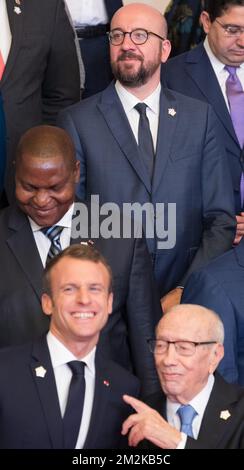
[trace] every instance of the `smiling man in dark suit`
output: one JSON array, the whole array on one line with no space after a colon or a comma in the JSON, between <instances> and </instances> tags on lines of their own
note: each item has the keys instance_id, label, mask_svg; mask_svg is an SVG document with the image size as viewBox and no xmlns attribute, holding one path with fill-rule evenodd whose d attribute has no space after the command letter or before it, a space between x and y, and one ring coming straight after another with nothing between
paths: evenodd
<instances>
[{"instance_id":1,"label":"smiling man in dark suit","mask_svg":"<svg viewBox=\"0 0 244 470\"><path fill-rule=\"evenodd\" d=\"M59 240L61 250L73 243L87 242L92 236L90 232L90 222L88 222L88 237L73 237L75 205L75 185L79 178L79 163L75 159L75 152L71 139L64 130L53 126L38 126L24 133L18 147L16 165L16 193L17 205L14 204L0 213L0 241L1 263L0 302L0 347L19 344L37 337L48 330L48 318L43 315L41 307L42 274L50 249L51 241L43 232L44 227L57 226L62 230ZM114 296L113 311L101 337L101 347L107 355L135 373L141 380L143 393L158 387L157 376L152 358L149 353L146 342L147 337L151 335L161 315L160 303L153 276L150 259L144 238L105 238L98 234L99 238L93 238L92 242L110 262L114 278ZM87 221L84 217L80 219L81 225L86 227ZM90 221L91 212L87 206Z\"/></svg>"},{"instance_id":2,"label":"smiling man in dark suit","mask_svg":"<svg viewBox=\"0 0 244 470\"><path fill-rule=\"evenodd\" d=\"M96 249L89 246L73 245L51 260L45 270L42 304L45 314L51 317L50 329L47 335L33 343L0 351L0 372L1 376L0 395L1 414L0 419L0 449L45 449L118 448L121 444L121 424L128 415L131 409L122 400L122 393L139 393L139 381L127 371L112 361L104 358L97 347L100 333L112 311L112 280L111 271L105 260Z\"/></svg>"},{"instance_id":3,"label":"smiling man in dark suit","mask_svg":"<svg viewBox=\"0 0 244 470\"><path fill-rule=\"evenodd\" d=\"M133 3L119 9L112 18L110 36L110 49L112 69L117 80L102 92L61 112L57 122L70 133L76 148L77 157L81 164L81 172L77 195L88 198L93 194L99 194L101 203L114 202L121 206L125 203L137 203L146 210L146 205L151 208L150 226L155 232L147 240L161 297L167 294L162 302L165 308L180 301L183 286L189 273L231 247L235 227L233 197L229 172L223 156L224 151L216 136L216 124L210 106L166 89L161 89L160 78L161 63L166 61L170 52L170 44L167 38L167 26L164 18L159 11L148 5ZM164 203L166 218L170 203L174 204L176 215L169 236L175 234L175 243L159 248L157 228L162 229L162 213L156 213L157 203ZM146 115L140 117L138 107L146 110ZM148 233L148 224L144 224L144 232ZM165 226L170 219L169 215Z\"/></svg>"},{"instance_id":4,"label":"smiling man in dark suit","mask_svg":"<svg viewBox=\"0 0 244 470\"><path fill-rule=\"evenodd\" d=\"M231 174L235 200L235 206L237 217L237 225L236 244L244 234L244 182L241 196L241 177L244 178L244 130L242 133L242 137L237 135L234 124L236 120L232 118L230 103L227 94L227 83L229 76L226 66L231 66L236 72L242 88L242 97L244 94L244 0L204 0L204 10L201 15L201 21L207 36L205 41L192 50L171 59L162 67L162 80L165 86L171 89L208 103L212 105L218 119L221 138L226 150L230 174ZM240 126L244 129L244 98L243 96L239 114ZM241 95L241 88L237 94Z\"/></svg>"},{"instance_id":5,"label":"smiling man in dark suit","mask_svg":"<svg viewBox=\"0 0 244 470\"><path fill-rule=\"evenodd\" d=\"M7 11L5 20L8 27L9 50L0 84L6 120L7 138L7 161L5 179L5 189L9 203L14 199L14 173L13 162L17 145L21 136L27 129L43 123L50 124L55 124L57 114L59 110L80 100L80 79L79 68L73 30L65 10L64 0L33 0L29 1L19 0L2 0L6 3Z\"/></svg>"}]
</instances>

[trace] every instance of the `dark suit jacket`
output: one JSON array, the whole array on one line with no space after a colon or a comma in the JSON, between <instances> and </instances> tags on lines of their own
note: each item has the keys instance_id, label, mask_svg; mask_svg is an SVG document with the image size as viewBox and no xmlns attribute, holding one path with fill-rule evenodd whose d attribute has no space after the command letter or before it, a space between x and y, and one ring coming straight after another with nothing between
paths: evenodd
<instances>
[{"instance_id":1,"label":"dark suit jacket","mask_svg":"<svg viewBox=\"0 0 244 470\"><path fill-rule=\"evenodd\" d=\"M13 199L14 184L13 163L16 146L20 137L27 129L43 123L50 124L55 124L57 112L61 109L79 100L80 96L80 88L79 69L74 40L74 33L64 9L63 0L41 0L21 1L20 7L21 13L17 14L14 10L17 5L14 0L6 0L12 39L11 47L7 62L0 85L0 89L3 97L7 131L7 168L5 184L9 200Z\"/></svg>"},{"instance_id":2,"label":"dark suit jacket","mask_svg":"<svg viewBox=\"0 0 244 470\"><path fill-rule=\"evenodd\" d=\"M215 375L215 382L204 414L197 440L187 437L186 449L244 449L244 389L236 385L228 384L217 372ZM147 404L157 410L166 420L166 400L163 392L152 395L146 401ZM231 416L226 420L220 417L221 412L228 410ZM156 447L147 441L143 441L141 447L152 448Z\"/></svg>"},{"instance_id":3,"label":"dark suit jacket","mask_svg":"<svg viewBox=\"0 0 244 470\"><path fill-rule=\"evenodd\" d=\"M5 120L4 115L2 98L0 92L0 198L3 187L4 176L5 170L6 150L6 139Z\"/></svg>"},{"instance_id":4,"label":"dark suit jacket","mask_svg":"<svg viewBox=\"0 0 244 470\"><path fill-rule=\"evenodd\" d=\"M100 238L94 239L94 245L107 259L111 266L114 278L114 295L113 314L109 316L109 320L102 335L100 347L105 351L108 356L126 368L132 368L137 376L141 379L143 391L158 389L158 379L154 364L153 356L149 351L146 339L153 336L155 327L161 316L161 311L158 293L156 289L149 256L144 239L108 239ZM42 275L43 267L27 217L17 207L13 206L0 213L0 242L1 264L0 299L0 347L19 344L29 341L38 337L48 329L49 321L46 315L42 313L40 301L42 290ZM71 243L79 243L81 238L71 240Z\"/></svg>"},{"instance_id":5,"label":"dark suit jacket","mask_svg":"<svg viewBox=\"0 0 244 470\"><path fill-rule=\"evenodd\" d=\"M103 34L95 37L83 38L79 41L83 63L85 68L85 88L81 97L86 98L106 88L113 78L113 76L110 64L109 41L107 35ZM109 24L114 14L123 4L121 0L105 0L105 4L108 16Z\"/></svg>"},{"instance_id":6,"label":"dark suit jacket","mask_svg":"<svg viewBox=\"0 0 244 470\"><path fill-rule=\"evenodd\" d=\"M214 71L206 53L203 44L201 44L191 51L171 59L167 63L162 65L162 79L165 86L189 96L202 100L212 105L218 119L220 136L225 147L232 179L235 198L235 205L237 214L241 210L240 191L240 179L241 173L244 169L244 158L241 154L240 146L234 130L230 115Z\"/></svg>"},{"instance_id":7,"label":"dark suit jacket","mask_svg":"<svg viewBox=\"0 0 244 470\"><path fill-rule=\"evenodd\" d=\"M242 239L239 245L210 263L207 267L192 274L186 284L181 302L199 304L216 311L222 319L225 329L225 355L220 364L219 370L226 380L232 382L237 382L241 385L244 385L244 240Z\"/></svg>"},{"instance_id":8,"label":"dark suit jacket","mask_svg":"<svg viewBox=\"0 0 244 470\"><path fill-rule=\"evenodd\" d=\"M137 144L113 83L105 91L61 112L57 122L70 133L76 147L77 157L81 163L81 177L78 191L81 199L89 198L91 194L99 194L101 204L112 201L122 206L123 203L152 203L155 209L157 203L165 203L165 214L155 214L154 224L161 228L167 226L168 203L176 203L176 226L171 227L170 236L176 234L176 246L166 249L157 249L157 237L147 239L149 250L154 260L154 271L162 295L184 281L183 277L190 272L231 247L235 223L233 216L234 211L230 177L223 155L224 151L217 141L215 134L215 123L210 106L166 89L161 94L159 129L153 181L151 186L149 176L140 158ZM166 224L161 218L165 215Z\"/></svg>"},{"instance_id":9,"label":"dark suit jacket","mask_svg":"<svg viewBox=\"0 0 244 470\"><path fill-rule=\"evenodd\" d=\"M42 338L33 343L0 351L0 373L1 377L0 392L0 406L1 410L0 423L0 449L63 449L63 433L62 420L53 370L47 345L46 338ZM115 448L125 444L121 438L121 428L123 422L131 412L130 407L123 402L122 395L126 393L138 396L139 388L139 381L127 371L112 361L104 359L98 352L96 358L96 368L95 393L90 424L84 448L88 449ZM35 369L41 366L46 370L45 377L37 377ZM109 383L108 387L104 382Z\"/></svg>"}]
</instances>

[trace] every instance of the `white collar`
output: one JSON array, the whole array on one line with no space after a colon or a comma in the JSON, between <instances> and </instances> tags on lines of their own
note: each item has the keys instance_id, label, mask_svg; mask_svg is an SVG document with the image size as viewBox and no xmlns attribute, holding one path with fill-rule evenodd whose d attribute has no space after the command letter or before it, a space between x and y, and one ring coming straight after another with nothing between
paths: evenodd
<instances>
[{"instance_id":1,"label":"white collar","mask_svg":"<svg viewBox=\"0 0 244 470\"><path fill-rule=\"evenodd\" d=\"M126 113L131 111L140 100L134 95L124 88L122 84L117 80L115 84L115 88L122 103ZM156 114L159 114L159 108L161 88L161 83L159 83L155 90L154 90L152 94L142 101L143 102L150 108L150 110Z\"/></svg>"},{"instance_id":2,"label":"white collar","mask_svg":"<svg viewBox=\"0 0 244 470\"><path fill-rule=\"evenodd\" d=\"M49 331L47 335L47 342L51 358L52 365L54 369L57 367L64 365L71 361L76 360L82 360L86 365L94 377L95 373L95 360L96 346L85 356L79 359L70 351L65 347L63 343L62 343Z\"/></svg>"}]
</instances>

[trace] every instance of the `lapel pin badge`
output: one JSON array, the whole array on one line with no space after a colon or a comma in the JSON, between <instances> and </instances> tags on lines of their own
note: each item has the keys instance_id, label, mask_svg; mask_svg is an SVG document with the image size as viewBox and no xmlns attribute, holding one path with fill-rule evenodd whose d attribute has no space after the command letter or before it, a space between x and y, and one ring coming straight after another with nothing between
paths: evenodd
<instances>
[{"instance_id":1,"label":"lapel pin badge","mask_svg":"<svg viewBox=\"0 0 244 470\"><path fill-rule=\"evenodd\" d=\"M176 115L176 110L173 108L168 108L168 114L173 117Z\"/></svg>"},{"instance_id":2,"label":"lapel pin badge","mask_svg":"<svg viewBox=\"0 0 244 470\"><path fill-rule=\"evenodd\" d=\"M40 367L36 367L35 370L36 376L39 377L43 378L45 377L47 370L42 366L38 366Z\"/></svg>"},{"instance_id":3,"label":"lapel pin badge","mask_svg":"<svg viewBox=\"0 0 244 470\"><path fill-rule=\"evenodd\" d=\"M21 8L19 6L15 6L14 8L14 12L19 15L21 12Z\"/></svg>"},{"instance_id":4,"label":"lapel pin badge","mask_svg":"<svg viewBox=\"0 0 244 470\"><path fill-rule=\"evenodd\" d=\"M103 380L103 384L108 387L109 387L110 384L109 381L105 380Z\"/></svg>"},{"instance_id":5,"label":"lapel pin badge","mask_svg":"<svg viewBox=\"0 0 244 470\"><path fill-rule=\"evenodd\" d=\"M220 417L220 418L224 420L228 420L229 419L231 415L229 411L230 410L223 410L222 412L221 410Z\"/></svg>"}]
</instances>

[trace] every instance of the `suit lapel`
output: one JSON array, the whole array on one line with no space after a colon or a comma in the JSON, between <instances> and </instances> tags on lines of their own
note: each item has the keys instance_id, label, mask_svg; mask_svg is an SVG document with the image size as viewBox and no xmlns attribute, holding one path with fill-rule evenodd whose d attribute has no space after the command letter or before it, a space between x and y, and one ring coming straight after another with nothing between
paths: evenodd
<instances>
[{"instance_id":1,"label":"suit lapel","mask_svg":"<svg viewBox=\"0 0 244 470\"><path fill-rule=\"evenodd\" d=\"M203 44L186 55L186 71L192 78L207 100L212 106L216 114L232 138L236 141L239 146L232 123L224 98L213 69L203 46Z\"/></svg>"},{"instance_id":2,"label":"suit lapel","mask_svg":"<svg viewBox=\"0 0 244 470\"><path fill-rule=\"evenodd\" d=\"M161 93L160 102L160 110L158 131L157 140L156 156L155 161L153 180L153 191L156 191L158 186L161 184L165 173L165 169L170 155L171 146L174 141L174 135L176 127L178 121L179 113L178 105L174 97L170 91L166 89L162 89Z\"/></svg>"},{"instance_id":3,"label":"suit lapel","mask_svg":"<svg viewBox=\"0 0 244 470\"><path fill-rule=\"evenodd\" d=\"M116 140L121 150L145 186L148 192L151 193L151 185L150 178L142 161L139 153L137 144L128 120L114 86L113 82L102 94L100 103L97 105L105 120L112 134Z\"/></svg>"},{"instance_id":4,"label":"suit lapel","mask_svg":"<svg viewBox=\"0 0 244 470\"><path fill-rule=\"evenodd\" d=\"M218 444L221 440L227 431L229 423L228 419L232 419L231 418L231 413L232 405L236 402L237 398L234 388L232 388L216 373L214 386L204 414L199 433L198 439L214 448L218 448ZM225 420L226 414L228 418Z\"/></svg>"},{"instance_id":5,"label":"suit lapel","mask_svg":"<svg viewBox=\"0 0 244 470\"><path fill-rule=\"evenodd\" d=\"M109 403L113 388L113 384L111 383L110 376L109 372L103 363L102 359L96 353L96 367L95 390L91 418L89 427L86 439L84 444L84 448L91 449L98 446L99 440L99 436L103 434L104 427L109 420Z\"/></svg>"},{"instance_id":6,"label":"suit lapel","mask_svg":"<svg viewBox=\"0 0 244 470\"><path fill-rule=\"evenodd\" d=\"M34 343L33 348L33 352L30 365L33 379L37 388L43 411L47 425L48 431L53 448L58 449L63 448L63 427L55 379L52 366L46 339L46 337L42 337L39 342Z\"/></svg>"},{"instance_id":7,"label":"suit lapel","mask_svg":"<svg viewBox=\"0 0 244 470\"><path fill-rule=\"evenodd\" d=\"M1 86L9 76L14 66L17 55L21 46L21 39L23 30L24 14L24 2L22 1L20 6L17 5L14 0L7 0L7 7L9 20L10 28L12 35L12 41L10 50L6 65L2 79ZM16 7L20 8L21 13L17 14L15 10Z\"/></svg>"},{"instance_id":8,"label":"suit lapel","mask_svg":"<svg viewBox=\"0 0 244 470\"><path fill-rule=\"evenodd\" d=\"M14 206L9 217L9 235L6 242L22 269L29 282L32 286L38 297L40 299L42 291L42 287L41 283L43 268L39 254L30 226L28 219L18 208Z\"/></svg>"}]
</instances>

